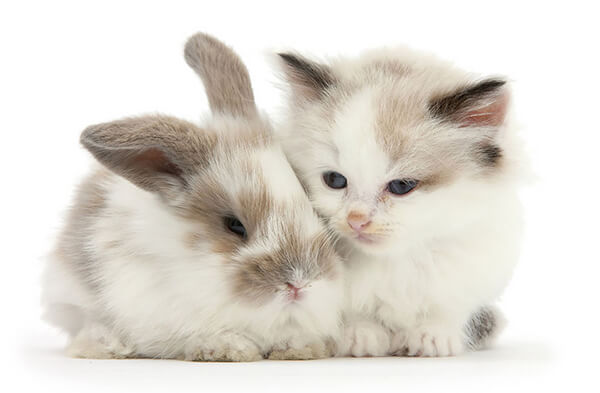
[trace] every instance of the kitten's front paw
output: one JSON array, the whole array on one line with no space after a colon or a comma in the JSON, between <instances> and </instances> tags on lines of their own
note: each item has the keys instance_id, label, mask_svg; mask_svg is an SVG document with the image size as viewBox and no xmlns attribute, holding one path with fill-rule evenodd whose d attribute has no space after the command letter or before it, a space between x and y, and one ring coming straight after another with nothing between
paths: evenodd
<instances>
[{"instance_id":1,"label":"kitten's front paw","mask_svg":"<svg viewBox=\"0 0 600 393\"><path fill-rule=\"evenodd\" d=\"M297 346L291 345L287 345L279 347L275 347L269 354L268 359L273 360L304 360L319 359L331 357L335 354L335 344L332 340L322 341L318 340L304 345Z\"/></svg>"},{"instance_id":2,"label":"kitten's front paw","mask_svg":"<svg viewBox=\"0 0 600 393\"><path fill-rule=\"evenodd\" d=\"M361 357L374 357L385 356L389 353L390 343L390 337L388 331L379 323L368 321L355 321L347 324L345 328L342 347L343 351L342 355L346 356Z\"/></svg>"},{"instance_id":3,"label":"kitten's front paw","mask_svg":"<svg viewBox=\"0 0 600 393\"><path fill-rule=\"evenodd\" d=\"M460 330L451 329L440 327L421 327L406 332L402 331L395 334L392 340L392 347L395 355L400 355L424 357L440 357L455 356L464 352L464 347L463 338Z\"/></svg>"},{"instance_id":4,"label":"kitten's front paw","mask_svg":"<svg viewBox=\"0 0 600 393\"><path fill-rule=\"evenodd\" d=\"M199 340L191 345L189 345L190 350L186 350L184 356L184 360L195 361L235 362L247 362L261 360L263 359L260 349L252 340L240 334L230 332L211 337L206 340Z\"/></svg>"}]
</instances>

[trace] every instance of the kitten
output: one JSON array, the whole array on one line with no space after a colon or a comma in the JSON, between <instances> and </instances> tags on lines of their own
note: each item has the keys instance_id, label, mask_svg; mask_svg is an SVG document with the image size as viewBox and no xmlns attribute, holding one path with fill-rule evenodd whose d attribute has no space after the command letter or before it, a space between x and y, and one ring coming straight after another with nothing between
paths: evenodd
<instances>
[{"instance_id":1,"label":"kitten","mask_svg":"<svg viewBox=\"0 0 600 393\"><path fill-rule=\"evenodd\" d=\"M378 356L389 354L416 356L449 356L484 344L476 340L491 338L498 314L485 306L495 301L508 283L518 256L521 233L521 209L517 195L520 152L508 120L509 90L506 80L499 78L478 79L438 59L405 49L373 50L355 59L339 59L326 63L316 62L294 53L279 53L284 74L292 89L287 131L282 137L286 152L319 213L340 236L339 248L346 256L347 303L345 309L345 334L341 355Z\"/></svg>"}]
</instances>

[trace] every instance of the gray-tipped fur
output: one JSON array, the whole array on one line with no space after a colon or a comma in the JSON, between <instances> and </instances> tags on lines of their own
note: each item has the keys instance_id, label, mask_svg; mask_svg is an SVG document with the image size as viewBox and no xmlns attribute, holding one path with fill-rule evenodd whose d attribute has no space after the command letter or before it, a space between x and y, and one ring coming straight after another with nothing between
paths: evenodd
<instances>
[{"instance_id":1,"label":"gray-tipped fur","mask_svg":"<svg viewBox=\"0 0 600 393\"><path fill-rule=\"evenodd\" d=\"M285 76L294 89L304 98L313 99L322 98L328 88L335 84L335 79L330 69L327 65L317 63L295 53L277 53L280 59L285 72Z\"/></svg>"},{"instance_id":2,"label":"gray-tipped fur","mask_svg":"<svg viewBox=\"0 0 600 393\"><path fill-rule=\"evenodd\" d=\"M89 126L82 134L80 140L84 147L89 151L105 166L145 190L156 192L164 191L174 185L174 181L185 183L185 176L197 170L214 144L214 139L191 123L170 116L140 116Z\"/></svg>"},{"instance_id":3,"label":"gray-tipped fur","mask_svg":"<svg viewBox=\"0 0 600 393\"><path fill-rule=\"evenodd\" d=\"M497 337L503 330L506 324L505 318L501 311L496 306L485 306L472 315L465 328L465 332L467 336L467 346L474 350L482 349L488 347Z\"/></svg>"},{"instance_id":4,"label":"gray-tipped fur","mask_svg":"<svg viewBox=\"0 0 600 393\"><path fill-rule=\"evenodd\" d=\"M257 113L249 75L247 69L237 55L228 47L214 38L203 33L198 33L191 37L185 45L184 55L187 63L200 77L204 84L212 112L247 117Z\"/></svg>"}]
</instances>

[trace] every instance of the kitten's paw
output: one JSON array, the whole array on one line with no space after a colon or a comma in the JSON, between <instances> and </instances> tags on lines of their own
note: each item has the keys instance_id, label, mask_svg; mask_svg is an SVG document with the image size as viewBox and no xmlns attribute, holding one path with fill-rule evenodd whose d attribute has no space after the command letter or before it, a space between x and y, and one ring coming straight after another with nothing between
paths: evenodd
<instances>
[{"instance_id":1,"label":"kitten's paw","mask_svg":"<svg viewBox=\"0 0 600 393\"><path fill-rule=\"evenodd\" d=\"M334 356L336 347L334 342L330 340L325 341L317 340L304 345L294 346L296 345L291 344L274 348L269 354L268 359L273 360L306 360L327 358Z\"/></svg>"},{"instance_id":2,"label":"kitten's paw","mask_svg":"<svg viewBox=\"0 0 600 393\"><path fill-rule=\"evenodd\" d=\"M395 354L402 355L424 357L440 357L455 356L464 352L464 346L463 337L460 330L451 329L440 327L421 327L405 332L397 333L392 340L392 344L395 349Z\"/></svg>"},{"instance_id":3,"label":"kitten's paw","mask_svg":"<svg viewBox=\"0 0 600 393\"><path fill-rule=\"evenodd\" d=\"M205 340L201 339L189 345L185 352L184 356L184 360L195 361L235 362L246 362L262 360L263 357L259 348L252 340L240 334L230 332L211 337Z\"/></svg>"},{"instance_id":4,"label":"kitten's paw","mask_svg":"<svg viewBox=\"0 0 600 393\"><path fill-rule=\"evenodd\" d=\"M131 345L127 344L117 335L105 327L100 325L88 326L81 330L73 339L67 347L67 354L72 357L92 359L121 359L135 356L135 348Z\"/></svg>"},{"instance_id":5,"label":"kitten's paw","mask_svg":"<svg viewBox=\"0 0 600 393\"><path fill-rule=\"evenodd\" d=\"M363 357L374 357L385 356L389 353L390 345L390 336L387 330L379 323L368 321L356 321L347 324L345 328L342 347L344 356Z\"/></svg>"}]
</instances>

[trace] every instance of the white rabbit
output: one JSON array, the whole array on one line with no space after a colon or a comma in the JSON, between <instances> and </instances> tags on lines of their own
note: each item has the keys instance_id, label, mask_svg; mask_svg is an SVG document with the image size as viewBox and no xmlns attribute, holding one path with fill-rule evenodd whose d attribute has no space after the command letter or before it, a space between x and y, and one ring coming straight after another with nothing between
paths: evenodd
<instances>
[{"instance_id":1,"label":"white rabbit","mask_svg":"<svg viewBox=\"0 0 600 393\"><path fill-rule=\"evenodd\" d=\"M329 356L335 351L335 341L339 336L342 289L339 257L335 253L330 234L323 228L296 176L275 141L268 121L257 112L247 70L235 53L211 36L197 34L186 43L186 61L202 77L214 116L201 127L169 116L142 116L91 126L81 134L81 143L103 165L82 183L46 272L44 286L46 319L70 333L69 353L75 357L100 358L149 357L215 361L251 361L267 357L304 359Z\"/></svg>"}]
</instances>

